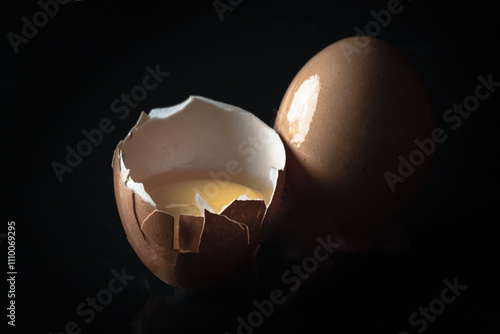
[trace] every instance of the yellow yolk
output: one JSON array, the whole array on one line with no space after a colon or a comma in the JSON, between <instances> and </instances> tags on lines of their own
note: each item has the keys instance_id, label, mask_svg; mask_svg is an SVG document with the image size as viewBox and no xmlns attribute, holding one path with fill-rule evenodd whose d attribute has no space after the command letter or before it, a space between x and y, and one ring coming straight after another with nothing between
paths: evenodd
<instances>
[{"instance_id":1,"label":"yellow yolk","mask_svg":"<svg viewBox=\"0 0 500 334\"><path fill-rule=\"evenodd\" d=\"M157 208L167 212L175 216L180 214L184 214L201 216L201 213L196 202L196 193L199 193L207 203L216 213L220 213L224 207L239 197L244 194L250 199L263 199L263 196L256 190L252 188L238 183L232 182L217 183L212 179L196 179L162 184L155 187L148 191L149 194L156 204Z\"/></svg>"},{"instance_id":2,"label":"yellow yolk","mask_svg":"<svg viewBox=\"0 0 500 334\"><path fill-rule=\"evenodd\" d=\"M155 203L157 208L168 213L174 217L174 233L178 233L179 227L179 218L181 214L188 215L203 216L203 209L200 210L197 201L197 194L199 194L208 205L212 208L215 213L219 213L234 200L245 194L247 199L263 199L267 206L271 198L273 188L268 180L263 180L244 175L233 175L227 178L222 178L210 177L210 175L222 175L216 173L204 171L189 171L167 172L151 176L142 181L147 192ZM264 193L259 191L253 187L248 186L247 184L254 184L260 189L264 189Z\"/></svg>"}]
</instances>

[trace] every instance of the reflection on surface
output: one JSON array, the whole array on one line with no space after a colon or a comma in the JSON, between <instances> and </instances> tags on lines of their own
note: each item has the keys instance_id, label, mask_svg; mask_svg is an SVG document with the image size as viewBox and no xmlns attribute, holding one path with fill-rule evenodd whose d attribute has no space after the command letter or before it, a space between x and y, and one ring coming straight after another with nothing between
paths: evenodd
<instances>
[{"instance_id":1,"label":"reflection on surface","mask_svg":"<svg viewBox=\"0 0 500 334\"><path fill-rule=\"evenodd\" d=\"M300 87L294 95L294 98L287 114L287 119L289 123L290 134L293 134L292 142L297 144L298 148L304 140L309 130L309 127L316 109L318 97L320 89L320 79L317 74L310 77L302 83Z\"/></svg>"},{"instance_id":2,"label":"reflection on surface","mask_svg":"<svg viewBox=\"0 0 500 334\"><path fill-rule=\"evenodd\" d=\"M312 282L314 277L320 276L327 271L332 269L330 261L326 261L312 271L307 272L305 280L304 273L292 272L291 268L302 267L303 259L298 257L293 250L269 243L261 246L257 259L250 259L241 269L237 276L229 280L211 286L189 289L183 289L173 288L161 281L152 274L148 278L147 286L150 293L148 298L132 321L133 334L180 333L243 333L275 332L268 326L274 326L281 323L283 317L297 301L307 288L306 280ZM292 289L300 278L301 282L299 289ZM276 299L276 291L280 292ZM295 279L291 280L292 275Z\"/></svg>"}]
</instances>

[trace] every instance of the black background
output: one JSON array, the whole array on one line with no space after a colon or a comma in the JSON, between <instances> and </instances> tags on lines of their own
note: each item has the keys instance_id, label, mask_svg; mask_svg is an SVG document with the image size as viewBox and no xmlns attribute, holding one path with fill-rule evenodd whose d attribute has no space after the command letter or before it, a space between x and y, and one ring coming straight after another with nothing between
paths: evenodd
<instances>
[{"instance_id":1,"label":"black background","mask_svg":"<svg viewBox=\"0 0 500 334\"><path fill-rule=\"evenodd\" d=\"M15 53L6 36L10 31L20 35L23 15L30 19L41 7L34 1L16 1L16 5L1 3L2 62L1 87L2 101L2 233L6 233L7 221L16 220L17 277L16 286L16 327L8 329L16 333L60 333L68 321L76 321L83 333L152 333L237 332L237 316L245 317L255 309L251 301L267 299L272 288L290 289L279 281L292 262L271 234L264 239L258 258L259 276L244 273L229 282L196 290L183 291L172 289L155 279L134 254L122 230L113 194L111 160L115 146L137 121L140 111L177 104L191 95L201 95L250 110L267 123L271 123L285 90L299 69L318 51L337 40L356 34L353 29L374 20L369 11L386 9L386 1L243 1L220 20L211 1L90 1L86 0L61 6L58 13ZM440 295L446 278L469 287L428 326L425 333L500 333L498 279L499 249L497 237L499 190L498 168L500 92L498 88L457 131L449 131L449 140L441 145L436 170L426 193L402 223L410 235L411 250L396 254L375 253L358 255L336 254L330 267L303 284L298 294L266 320L255 333L328 332L332 333L417 332L408 322L408 316ZM445 110L474 92L479 74L500 82L499 19L495 7L477 2L448 5L416 0L400 2L404 8L377 36L399 48L417 67L430 91L439 121ZM96 128L103 117L112 119L115 129L59 183L50 163L65 160L66 144L74 148L83 137L82 130ZM147 66L156 67L171 74L122 120L110 109L111 102L141 83ZM76 312L76 306L106 287L115 269L136 277L88 325ZM0 297L4 311L7 303L7 286L2 278ZM2 270L6 274L6 242L2 240Z\"/></svg>"}]
</instances>

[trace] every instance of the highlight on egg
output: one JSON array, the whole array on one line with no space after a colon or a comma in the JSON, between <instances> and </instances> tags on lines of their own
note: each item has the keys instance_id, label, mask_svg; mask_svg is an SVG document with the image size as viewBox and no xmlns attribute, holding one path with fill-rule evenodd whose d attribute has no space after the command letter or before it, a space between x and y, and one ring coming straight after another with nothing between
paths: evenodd
<instances>
[{"instance_id":1,"label":"highlight on egg","mask_svg":"<svg viewBox=\"0 0 500 334\"><path fill-rule=\"evenodd\" d=\"M377 249L401 249L407 246L404 234L398 223L412 208L429 180L433 164L433 156L429 158L391 192L383 173L398 168L398 157L413 151L415 139L428 138L434 126L434 117L428 93L416 69L400 51L380 39L358 36L341 40L326 47L309 60L294 77L283 97L274 126L284 142L287 154L287 172L284 208L274 230L292 245L307 254L313 249L316 238L329 236L342 249L348 251L367 251Z\"/></svg>"},{"instance_id":2,"label":"highlight on egg","mask_svg":"<svg viewBox=\"0 0 500 334\"><path fill-rule=\"evenodd\" d=\"M192 287L214 283L232 276L254 252L267 229L281 199L284 183L286 158L283 143L276 132L251 113L237 107L198 96L191 96L184 102L173 107L154 109L148 114L142 113L137 123L123 140L119 142L113 157L114 190L119 214L129 242L140 259L155 275L168 284L178 287Z\"/></svg>"}]
</instances>

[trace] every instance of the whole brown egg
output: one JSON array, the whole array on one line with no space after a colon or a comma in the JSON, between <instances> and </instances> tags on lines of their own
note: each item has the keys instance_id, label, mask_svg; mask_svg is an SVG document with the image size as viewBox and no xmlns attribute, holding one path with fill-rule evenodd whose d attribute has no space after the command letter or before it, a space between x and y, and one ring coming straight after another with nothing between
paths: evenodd
<instances>
[{"instance_id":1,"label":"whole brown egg","mask_svg":"<svg viewBox=\"0 0 500 334\"><path fill-rule=\"evenodd\" d=\"M275 224L275 230L291 243L306 252L312 252L318 237L348 251L364 251L376 249L399 249L405 245L404 234L397 223L412 207L428 181L433 164L434 150L429 140L435 133L434 118L428 93L417 71L407 58L395 48L382 40L368 37L351 37L339 41L325 48L308 61L293 79L284 96L274 126L285 144L287 157L284 216Z\"/></svg>"}]
</instances>

